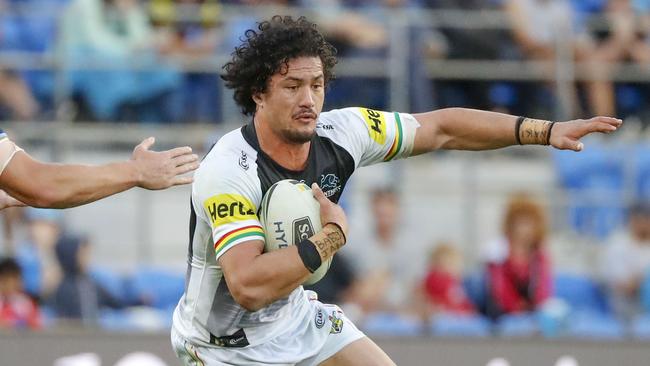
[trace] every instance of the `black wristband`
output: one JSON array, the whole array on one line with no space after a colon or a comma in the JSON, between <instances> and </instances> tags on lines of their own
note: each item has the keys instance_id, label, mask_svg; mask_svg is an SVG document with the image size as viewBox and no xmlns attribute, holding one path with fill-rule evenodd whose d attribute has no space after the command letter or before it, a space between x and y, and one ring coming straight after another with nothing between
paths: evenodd
<instances>
[{"instance_id":1,"label":"black wristband","mask_svg":"<svg viewBox=\"0 0 650 366\"><path fill-rule=\"evenodd\" d=\"M305 239L298 243L297 247L299 256L300 256L306 268L312 273L313 273L321 266L322 262L321 256L316 247L315 244L308 239Z\"/></svg>"},{"instance_id":2,"label":"black wristband","mask_svg":"<svg viewBox=\"0 0 650 366\"><path fill-rule=\"evenodd\" d=\"M550 145L551 132L553 127L556 122L551 122L550 126L548 130L547 136L546 145Z\"/></svg>"},{"instance_id":3,"label":"black wristband","mask_svg":"<svg viewBox=\"0 0 650 366\"><path fill-rule=\"evenodd\" d=\"M520 128L522 123L525 119L525 117L521 116L517 118L515 126L515 140L518 145L522 145L520 138Z\"/></svg>"},{"instance_id":4,"label":"black wristband","mask_svg":"<svg viewBox=\"0 0 650 366\"><path fill-rule=\"evenodd\" d=\"M325 226L329 224L335 225L339 230L340 231L342 236L343 236L344 242L343 244L347 243L347 238L342 228L338 223L329 221L331 222L328 222L324 225L322 226Z\"/></svg>"}]
</instances>

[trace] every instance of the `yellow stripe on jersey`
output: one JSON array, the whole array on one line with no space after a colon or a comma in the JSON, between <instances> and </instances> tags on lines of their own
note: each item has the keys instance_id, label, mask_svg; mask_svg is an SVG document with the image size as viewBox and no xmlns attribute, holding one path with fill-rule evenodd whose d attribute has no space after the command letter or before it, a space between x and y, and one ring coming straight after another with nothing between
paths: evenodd
<instances>
[{"instance_id":1,"label":"yellow stripe on jersey","mask_svg":"<svg viewBox=\"0 0 650 366\"><path fill-rule=\"evenodd\" d=\"M380 145L384 145L386 142L386 123L385 119L384 112L374 110L366 108L359 108L368 128L369 133L372 139Z\"/></svg>"},{"instance_id":2,"label":"yellow stripe on jersey","mask_svg":"<svg viewBox=\"0 0 650 366\"><path fill-rule=\"evenodd\" d=\"M398 112L394 112L395 120L395 138L392 145L390 149L386 155L383 160L388 161L392 160L398 153L401 149L403 142L403 130L401 120Z\"/></svg>"},{"instance_id":3,"label":"yellow stripe on jersey","mask_svg":"<svg viewBox=\"0 0 650 366\"><path fill-rule=\"evenodd\" d=\"M261 240L265 240L264 233L263 229L259 226L255 225L251 225L249 226L245 226L234 230L224 235L214 244L215 254L218 256L220 252L230 244L245 238L249 240L259 239Z\"/></svg>"},{"instance_id":4,"label":"yellow stripe on jersey","mask_svg":"<svg viewBox=\"0 0 650 366\"><path fill-rule=\"evenodd\" d=\"M210 222L212 223L213 228L226 224L236 222L248 220L257 220L256 211L256 207L250 200L243 196L236 194L221 194L206 199L203 204L206 211L209 215Z\"/></svg>"}]
</instances>

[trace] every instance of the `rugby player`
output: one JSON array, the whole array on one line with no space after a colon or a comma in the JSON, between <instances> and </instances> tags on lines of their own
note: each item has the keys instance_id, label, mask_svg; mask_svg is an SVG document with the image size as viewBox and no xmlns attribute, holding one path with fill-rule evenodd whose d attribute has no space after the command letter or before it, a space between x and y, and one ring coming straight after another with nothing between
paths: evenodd
<instances>
[{"instance_id":1,"label":"rugby player","mask_svg":"<svg viewBox=\"0 0 650 366\"><path fill-rule=\"evenodd\" d=\"M194 181L192 177L182 175L198 168L198 158L189 147L181 147L157 153L148 149L156 142L153 137L147 138L135 147L131 159L127 161L101 165L50 164L41 162L33 158L9 139L6 133L0 128L0 209L12 206L26 205L44 208L68 208L89 203L137 186L151 190L159 190L178 185L188 184Z\"/></svg>"},{"instance_id":2,"label":"rugby player","mask_svg":"<svg viewBox=\"0 0 650 366\"><path fill-rule=\"evenodd\" d=\"M491 112L459 108L444 109L418 114L379 111L357 107L321 112L325 90L336 62L335 50L322 36L315 25L305 19L276 16L245 32L242 45L236 48L225 68L225 84L234 90L234 97L244 114L252 117L248 123L222 137L207 155L196 172L191 196L190 235L186 289L174 313L171 339L176 354L185 365L392 365L390 358L349 320L337 306L320 303L312 293L304 291L301 285L313 271L345 244L348 227L344 213L336 203L352 173L360 167L421 154L438 149L487 150L518 144L538 144L579 151L583 148L579 138L593 132L613 132L622 122L616 118L602 117L557 123ZM282 179L294 179L312 186L321 207L322 231L299 243L273 252L263 252L265 236L283 235L277 232L264 232L257 215L261 200L271 185Z\"/></svg>"}]
</instances>

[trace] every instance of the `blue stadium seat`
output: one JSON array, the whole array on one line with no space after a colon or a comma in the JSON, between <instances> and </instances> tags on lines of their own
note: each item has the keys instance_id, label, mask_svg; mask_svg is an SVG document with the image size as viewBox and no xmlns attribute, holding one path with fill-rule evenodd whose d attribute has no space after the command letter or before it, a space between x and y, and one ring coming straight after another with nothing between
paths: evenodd
<instances>
[{"instance_id":1,"label":"blue stadium seat","mask_svg":"<svg viewBox=\"0 0 650 366\"><path fill-rule=\"evenodd\" d=\"M135 272L130 279L129 286L129 292L132 300L144 300L148 302L156 308L164 310L175 307L183 293L185 280L183 275L179 273L175 273L168 270L155 268L144 268Z\"/></svg>"},{"instance_id":2,"label":"blue stadium seat","mask_svg":"<svg viewBox=\"0 0 650 366\"><path fill-rule=\"evenodd\" d=\"M630 326L630 330L633 336L638 339L645 340L650 340L650 314L646 314L637 317L631 322Z\"/></svg>"},{"instance_id":3,"label":"blue stadium seat","mask_svg":"<svg viewBox=\"0 0 650 366\"><path fill-rule=\"evenodd\" d=\"M107 268L96 267L90 270L90 275L93 280L104 289L109 292L110 295L121 302L127 301L128 297L125 285L124 278L119 274Z\"/></svg>"},{"instance_id":4,"label":"blue stadium seat","mask_svg":"<svg viewBox=\"0 0 650 366\"><path fill-rule=\"evenodd\" d=\"M585 311L605 314L609 314L609 307L604 293L600 286L588 277L584 276L569 274L557 274L554 279L555 296L564 300L568 303L572 311Z\"/></svg>"},{"instance_id":5,"label":"blue stadium seat","mask_svg":"<svg viewBox=\"0 0 650 366\"><path fill-rule=\"evenodd\" d=\"M645 275L643 280L640 286L639 295L642 309L646 314L650 314L650 270L648 270Z\"/></svg>"},{"instance_id":6,"label":"blue stadium seat","mask_svg":"<svg viewBox=\"0 0 650 366\"><path fill-rule=\"evenodd\" d=\"M429 324L430 332L435 336L458 337L488 337L491 333L491 323L487 318L477 315L463 315L439 314L432 317Z\"/></svg>"},{"instance_id":7,"label":"blue stadium seat","mask_svg":"<svg viewBox=\"0 0 650 366\"><path fill-rule=\"evenodd\" d=\"M522 313L518 314L507 314L502 316L497 320L496 329L497 334L507 337L529 337L538 334L540 329L535 314L529 313Z\"/></svg>"},{"instance_id":8,"label":"blue stadium seat","mask_svg":"<svg viewBox=\"0 0 650 366\"><path fill-rule=\"evenodd\" d=\"M139 308L129 308L121 310L114 310L108 309L100 311L99 325L102 329L112 331L156 331L167 330L171 328L171 316L169 312L152 308L141 307Z\"/></svg>"},{"instance_id":9,"label":"blue stadium seat","mask_svg":"<svg viewBox=\"0 0 650 366\"><path fill-rule=\"evenodd\" d=\"M636 184L637 192L637 197L646 200L650 200L650 145L644 145L646 144L637 146L634 156L636 157L636 166L637 180Z\"/></svg>"},{"instance_id":10,"label":"blue stadium seat","mask_svg":"<svg viewBox=\"0 0 650 366\"><path fill-rule=\"evenodd\" d=\"M132 331L135 329L131 323L130 317L127 311L123 310L104 309L100 313L99 320L98 318L99 325L103 330L114 331Z\"/></svg>"},{"instance_id":11,"label":"blue stadium seat","mask_svg":"<svg viewBox=\"0 0 650 366\"><path fill-rule=\"evenodd\" d=\"M568 318L566 325L567 325L565 334L570 337L583 339L602 340L622 340L625 336L625 328L623 324L612 316L600 313L596 313L587 311L580 311L572 313Z\"/></svg>"},{"instance_id":12,"label":"blue stadium seat","mask_svg":"<svg viewBox=\"0 0 650 366\"><path fill-rule=\"evenodd\" d=\"M420 321L416 318L403 316L399 314L382 312L368 314L363 323L363 327L364 331L371 335L390 336L417 336L422 334L423 327Z\"/></svg>"},{"instance_id":13,"label":"blue stadium seat","mask_svg":"<svg viewBox=\"0 0 650 366\"><path fill-rule=\"evenodd\" d=\"M623 158L629 151L625 148L605 148L595 143L591 143L587 149L579 154L569 151L554 151L553 155L558 178L561 186L568 190L569 195L568 206L568 219L572 227L579 233L593 236L599 238L605 238L624 221L625 205L624 197L625 181L625 162ZM607 201L593 199L586 201L577 197L574 193L580 194L582 192L597 193L591 197L607 197Z\"/></svg>"},{"instance_id":14,"label":"blue stadium seat","mask_svg":"<svg viewBox=\"0 0 650 366\"><path fill-rule=\"evenodd\" d=\"M475 271L464 276L463 281L463 285L467 295L472 303L480 311L484 311L487 305L488 293L487 278L483 270Z\"/></svg>"}]
</instances>

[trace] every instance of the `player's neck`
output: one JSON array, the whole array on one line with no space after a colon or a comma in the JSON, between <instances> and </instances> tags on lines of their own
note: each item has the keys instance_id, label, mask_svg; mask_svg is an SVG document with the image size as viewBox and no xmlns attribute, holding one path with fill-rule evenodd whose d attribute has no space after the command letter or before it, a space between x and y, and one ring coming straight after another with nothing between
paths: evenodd
<instances>
[{"instance_id":1,"label":"player's neck","mask_svg":"<svg viewBox=\"0 0 650 366\"><path fill-rule=\"evenodd\" d=\"M255 118L255 128L258 141L260 147L263 152L274 160L279 165L287 169L297 171L301 171L306 168L311 142L300 144L292 143L284 140L268 127L268 123L261 123Z\"/></svg>"}]
</instances>

